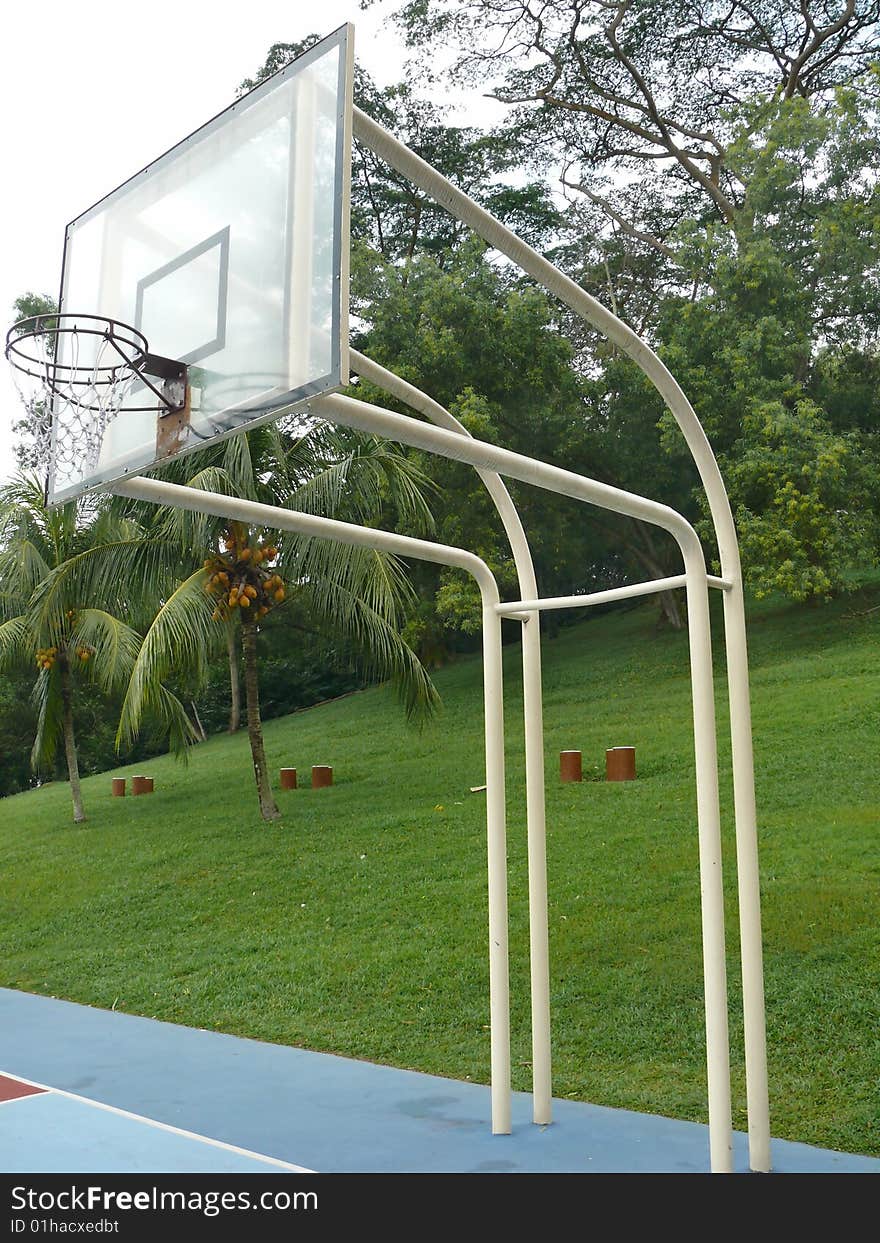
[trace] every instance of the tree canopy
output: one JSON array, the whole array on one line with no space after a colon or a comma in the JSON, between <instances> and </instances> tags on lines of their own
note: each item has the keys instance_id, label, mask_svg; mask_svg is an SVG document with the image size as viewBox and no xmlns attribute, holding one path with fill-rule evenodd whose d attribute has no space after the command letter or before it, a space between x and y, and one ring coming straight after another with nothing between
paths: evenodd
<instances>
[{"instance_id":1,"label":"tree canopy","mask_svg":"<svg viewBox=\"0 0 880 1243\"><path fill-rule=\"evenodd\" d=\"M392 11L429 89L464 79L497 99L501 120L483 141L504 154L498 165L550 190L559 215L543 246L561 267L657 347L693 403L717 454L739 526L746 578L757 591L782 590L796 599L824 598L843 587L853 566L875 564L878 554L877 407L865 379L876 372L880 334L880 82L877 0L807 0L802 4L625 0L403 0ZM631 487L650 476L664 499L697 519L702 507L680 443L656 395L631 365L573 316L554 308L550 319L576 346L572 365L586 383L577 442L593 473Z\"/></svg>"}]
</instances>

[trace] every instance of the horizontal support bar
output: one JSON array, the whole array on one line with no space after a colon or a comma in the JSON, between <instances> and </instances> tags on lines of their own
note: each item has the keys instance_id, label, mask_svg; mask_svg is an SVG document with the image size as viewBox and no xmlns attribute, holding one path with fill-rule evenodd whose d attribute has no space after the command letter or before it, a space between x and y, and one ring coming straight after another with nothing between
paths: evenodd
<instances>
[{"instance_id":1,"label":"horizontal support bar","mask_svg":"<svg viewBox=\"0 0 880 1243\"><path fill-rule=\"evenodd\" d=\"M485 608L492 608L499 598L495 577L482 559L467 550L400 534L261 503L244 498L214 493L145 476L133 475L111 484L114 494L161 505L179 508L200 514L208 514L274 530L290 531L309 538L326 539L346 545L379 550L395 555L459 568L471 574L479 585Z\"/></svg>"},{"instance_id":2,"label":"horizontal support bar","mask_svg":"<svg viewBox=\"0 0 880 1243\"><path fill-rule=\"evenodd\" d=\"M687 586L687 578L685 574L592 593L539 599L504 602L495 606L496 612L505 617L526 621L526 614L547 610L586 607L622 599L657 593ZM708 584L723 590L730 590L732 585L729 581L707 575Z\"/></svg>"},{"instance_id":3,"label":"horizontal support bar","mask_svg":"<svg viewBox=\"0 0 880 1243\"><path fill-rule=\"evenodd\" d=\"M497 612L507 617L514 612L534 612L558 609L586 607L617 600L651 594L686 586L688 576L681 575L662 579L623 586L598 592L560 597L550 597L538 600L505 602L495 606Z\"/></svg>"}]
</instances>

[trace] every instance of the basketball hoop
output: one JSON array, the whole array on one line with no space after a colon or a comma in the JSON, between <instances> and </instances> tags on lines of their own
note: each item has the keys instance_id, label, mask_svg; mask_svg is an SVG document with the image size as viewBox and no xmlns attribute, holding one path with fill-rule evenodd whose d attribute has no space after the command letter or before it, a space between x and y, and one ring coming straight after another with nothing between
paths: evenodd
<instances>
[{"instance_id":1,"label":"basketball hoop","mask_svg":"<svg viewBox=\"0 0 880 1243\"><path fill-rule=\"evenodd\" d=\"M150 353L147 337L134 327L97 314L49 313L23 318L8 330L4 354L14 370L14 381L30 418L35 460L63 475L96 467L107 428L123 409L127 412L158 411L161 415L182 412L186 402L187 365ZM156 399L146 404L128 404L135 384L142 385L148 392L135 400L142 403L151 394ZM64 427L64 437L52 436L53 422ZM161 384L153 383L149 376L157 377Z\"/></svg>"}]
</instances>

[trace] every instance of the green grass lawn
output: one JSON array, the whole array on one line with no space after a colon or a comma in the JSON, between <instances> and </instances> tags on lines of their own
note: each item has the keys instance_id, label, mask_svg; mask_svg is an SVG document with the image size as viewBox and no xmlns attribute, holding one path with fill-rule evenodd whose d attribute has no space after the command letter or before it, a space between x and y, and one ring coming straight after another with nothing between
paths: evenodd
<instances>
[{"instance_id":1,"label":"green grass lawn","mask_svg":"<svg viewBox=\"0 0 880 1243\"><path fill-rule=\"evenodd\" d=\"M377 688L266 725L267 751L275 779L280 766L334 765L333 789L278 792L284 820L268 827L259 820L246 735L216 738L195 750L188 768L165 756L148 764L157 787L153 797L111 799L109 773L83 782L88 824L74 829L66 784L3 800L0 984L118 1010L483 1082L489 1077L484 797L468 790L483 783L480 661L468 658L440 672L443 712L421 732L407 726L390 690ZM544 645L555 1095L706 1121L696 828L686 639L656 630L652 606L592 618ZM877 583L846 600L818 610L771 604L752 610L750 640L764 914L772 1127L774 1135L856 1152L880 1154L880 860L878 611ZM519 647L506 648L514 1084L530 1087L525 840ZM734 1066L734 1123L745 1124L733 841L724 684L718 681ZM622 785L599 781L606 746L635 744L640 779ZM578 786L558 782L558 751L582 749L585 781Z\"/></svg>"}]
</instances>

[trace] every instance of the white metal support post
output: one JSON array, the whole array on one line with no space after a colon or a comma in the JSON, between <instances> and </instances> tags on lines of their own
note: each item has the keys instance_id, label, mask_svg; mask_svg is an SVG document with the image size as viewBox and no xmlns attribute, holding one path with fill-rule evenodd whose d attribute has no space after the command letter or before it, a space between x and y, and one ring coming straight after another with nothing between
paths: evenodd
<instances>
[{"instance_id":1,"label":"white metal support post","mask_svg":"<svg viewBox=\"0 0 880 1243\"><path fill-rule=\"evenodd\" d=\"M522 649L527 822L532 1050L533 1120L538 1125L552 1122L551 1036L543 720L540 623L536 617L527 613L522 618ZM465 436L471 435L458 419L431 397L357 351L350 350L350 365L360 376L420 412L434 424ZM528 541L518 513L502 478L495 472L476 469L496 507L512 551L522 596L537 597L537 582Z\"/></svg>"},{"instance_id":2,"label":"white metal support post","mask_svg":"<svg viewBox=\"0 0 880 1243\"><path fill-rule=\"evenodd\" d=\"M474 576L482 597L484 681L484 719L486 764L491 1080L492 1134L510 1134L511 1124L511 1096L507 879L501 619L495 608L500 600L495 580L486 563L471 552L445 545L178 485L146 477L138 477L114 483L113 491L126 497L213 515L249 524L391 552L397 555L459 567Z\"/></svg>"},{"instance_id":3,"label":"white metal support post","mask_svg":"<svg viewBox=\"0 0 880 1243\"><path fill-rule=\"evenodd\" d=\"M693 528L679 513L664 505L490 444L441 429L339 394L313 398L309 407L329 421L373 433L484 469L489 469L533 485L651 523L671 533L682 552L686 577L693 709L707 1050L708 1103L711 1168L718 1173L732 1171L732 1137L725 941L717 758L707 574L701 544Z\"/></svg>"},{"instance_id":4,"label":"white metal support post","mask_svg":"<svg viewBox=\"0 0 880 1243\"><path fill-rule=\"evenodd\" d=\"M731 586L724 594L725 636L731 731L744 1018L750 1164L757 1172L771 1169L765 1012L756 811L743 583L736 532L721 474L702 426L683 391L660 359L636 333L563 273L358 108L353 109L353 135L507 257L582 318L596 327L625 352L652 382L681 428L700 476L707 498L718 544L722 576Z\"/></svg>"}]
</instances>

